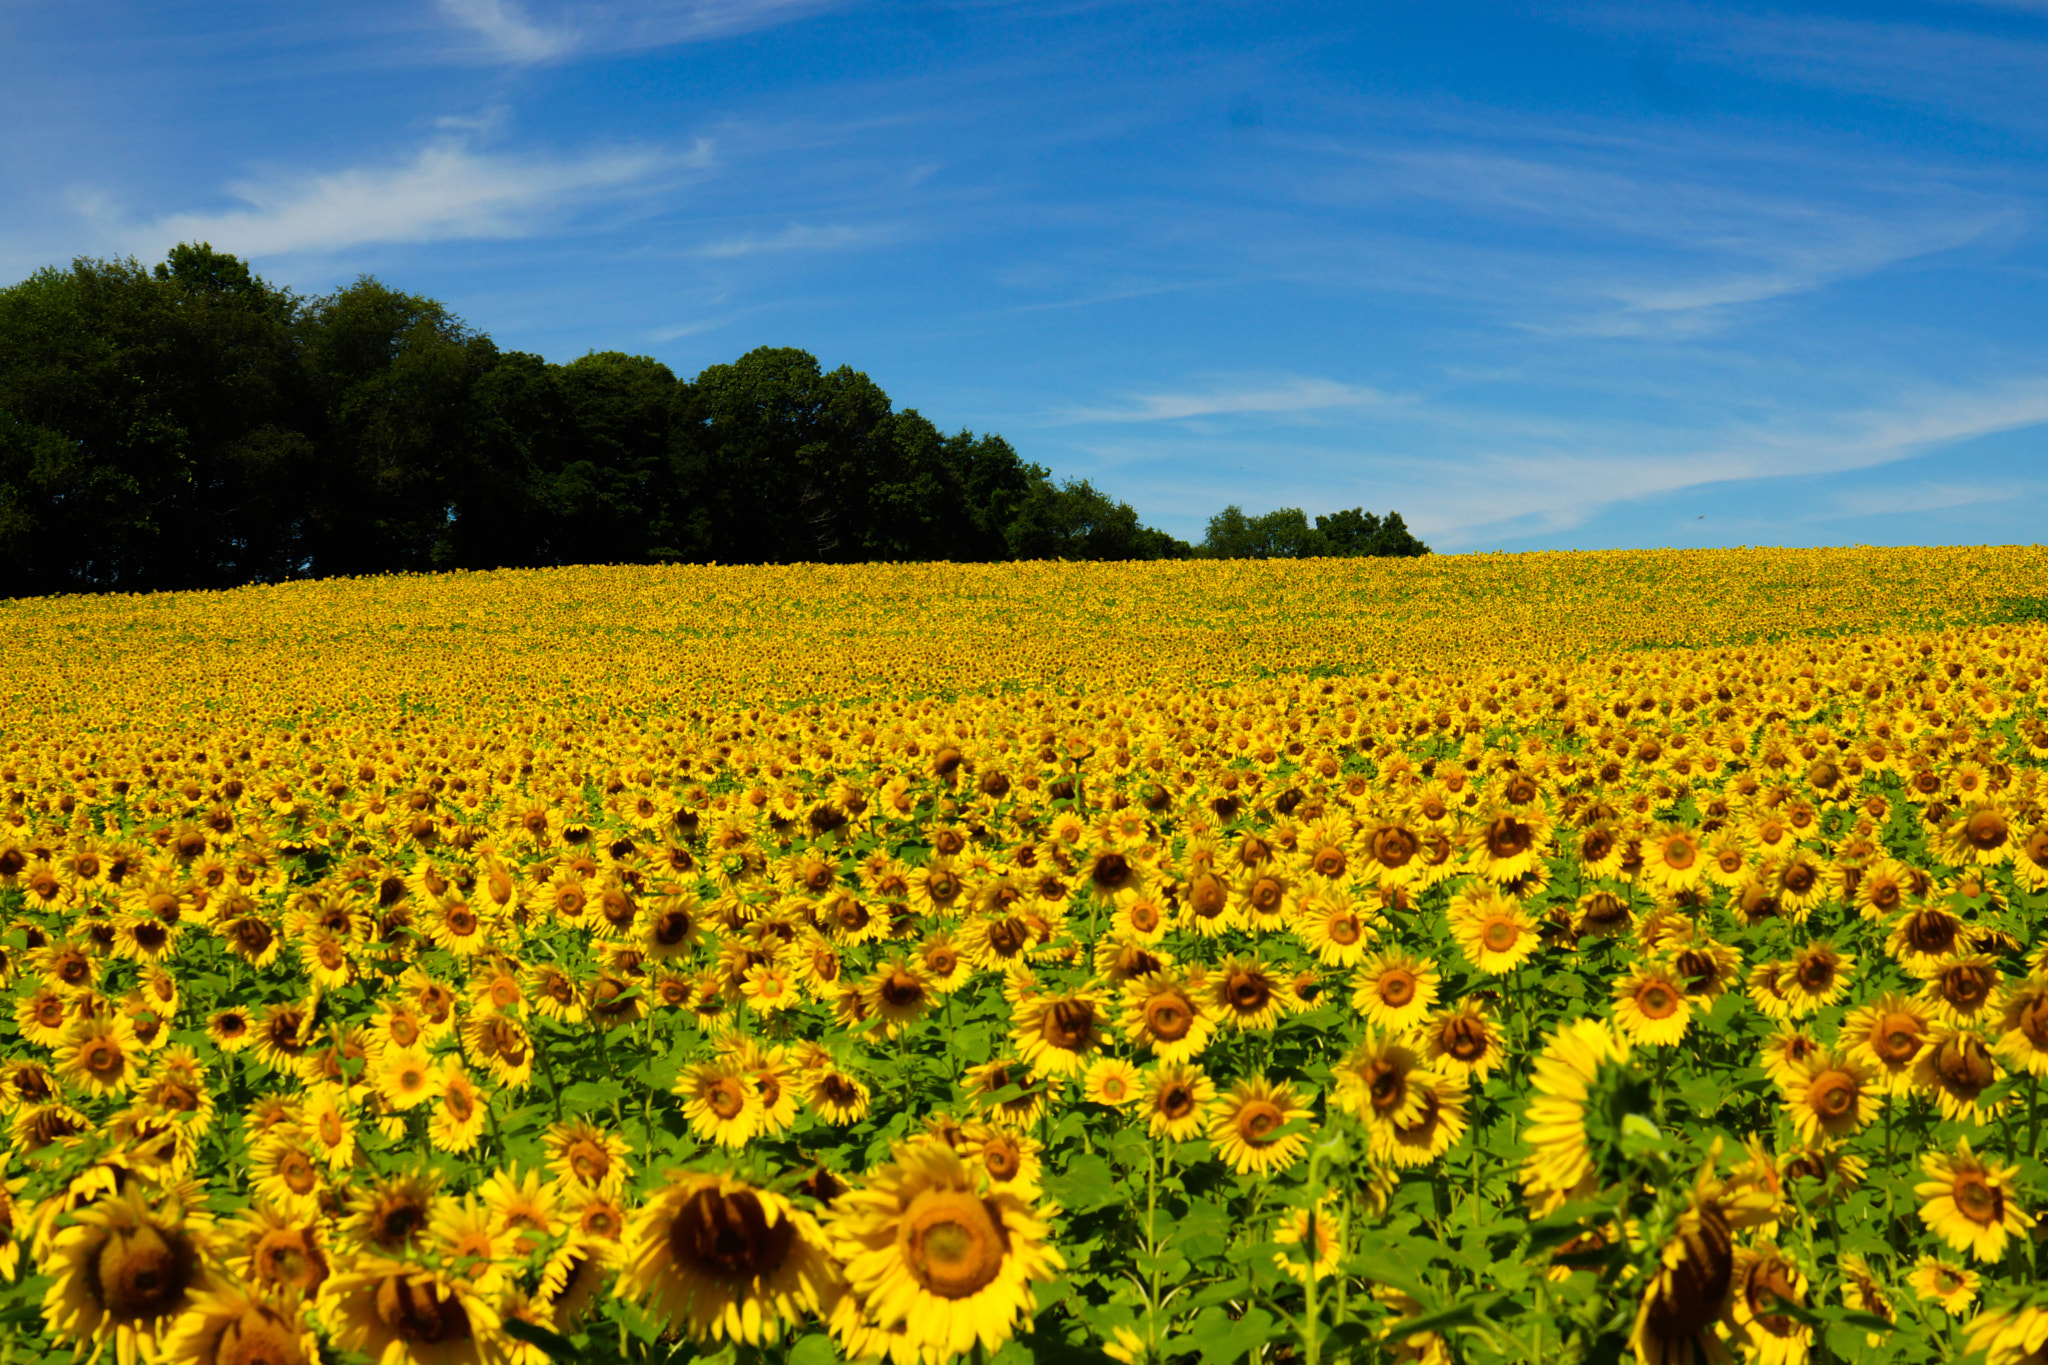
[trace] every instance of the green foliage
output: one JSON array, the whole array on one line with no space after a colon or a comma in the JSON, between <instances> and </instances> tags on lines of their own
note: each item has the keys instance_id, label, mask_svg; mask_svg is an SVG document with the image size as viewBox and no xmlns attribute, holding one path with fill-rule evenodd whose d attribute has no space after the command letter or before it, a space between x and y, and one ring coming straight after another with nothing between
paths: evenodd
<instances>
[{"instance_id":1,"label":"green foliage","mask_svg":"<svg viewBox=\"0 0 2048 1365\"><path fill-rule=\"evenodd\" d=\"M765 347L685 381L649 357L599 351L562 366L499 348L436 301L367 278L308 299L262 281L239 259L202 244L180 244L156 267L83 258L0 291L0 594L207 587L339 574L610 562L829 562L1183 557L1191 551L1085 481L1056 484L996 434L944 433L849 366L827 372L804 350Z\"/></svg>"},{"instance_id":2,"label":"green foliage","mask_svg":"<svg viewBox=\"0 0 2048 1365\"><path fill-rule=\"evenodd\" d=\"M1399 512L1389 512L1384 519L1357 507L1317 517L1313 526L1300 508L1281 508L1253 518L1233 504L1212 518L1197 553L1210 558L1413 557L1430 553L1429 548L1411 534Z\"/></svg>"}]
</instances>

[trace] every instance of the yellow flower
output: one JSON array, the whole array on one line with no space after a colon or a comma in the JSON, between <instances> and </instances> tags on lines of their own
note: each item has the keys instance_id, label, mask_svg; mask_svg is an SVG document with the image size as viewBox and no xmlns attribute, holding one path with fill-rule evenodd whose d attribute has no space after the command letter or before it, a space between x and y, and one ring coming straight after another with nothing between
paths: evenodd
<instances>
[{"instance_id":1,"label":"yellow flower","mask_svg":"<svg viewBox=\"0 0 2048 1365\"><path fill-rule=\"evenodd\" d=\"M1181 1141L1199 1136L1203 1131L1216 1096L1214 1084L1197 1063L1161 1063L1147 1073L1141 1101L1148 1118L1148 1131L1153 1137Z\"/></svg>"},{"instance_id":2,"label":"yellow flower","mask_svg":"<svg viewBox=\"0 0 2048 1365\"><path fill-rule=\"evenodd\" d=\"M754 1345L777 1342L807 1314L831 1312L843 1288L818 1223L781 1196L729 1177L672 1171L667 1182L631 1217L626 1231L623 1269L615 1293L635 1300L694 1339L729 1339Z\"/></svg>"},{"instance_id":3,"label":"yellow flower","mask_svg":"<svg viewBox=\"0 0 2048 1365\"><path fill-rule=\"evenodd\" d=\"M1223 1160L1240 1175L1265 1174L1284 1170L1293 1165L1307 1146L1308 1134L1301 1131L1282 1133L1287 1124L1312 1118L1312 1112L1297 1101L1292 1086L1285 1082L1271 1083L1259 1076L1239 1080L1213 1109L1207 1132Z\"/></svg>"},{"instance_id":4,"label":"yellow flower","mask_svg":"<svg viewBox=\"0 0 2048 1365\"><path fill-rule=\"evenodd\" d=\"M1065 1262L1045 1240L1045 1227L1023 1197L1001 1190L981 1191L960 1158L945 1147L920 1143L896 1147L893 1160L836 1202L828 1228L850 1287L846 1303L830 1322L848 1357L888 1354L898 1361L940 1362L979 1347L992 1353L1010 1339L1019 1319L1035 1311L1032 1283L1052 1281Z\"/></svg>"},{"instance_id":5,"label":"yellow flower","mask_svg":"<svg viewBox=\"0 0 2048 1365\"><path fill-rule=\"evenodd\" d=\"M1441 978L1435 968L1412 954L1392 952L1380 954L1362 963L1354 979L1356 983L1352 1003L1376 1027L1393 1032L1405 1031L1426 1017L1435 1004Z\"/></svg>"},{"instance_id":6,"label":"yellow flower","mask_svg":"<svg viewBox=\"0 0 2048 1365\"><path fill-rule=\"evenodd\" d=\"M1614 982L1612 989L1614 999L1613 1018L1625 1038L1636 1045L1672 1045L1683 1041L1691 1020L1692 1005L1676 972L1667 966L1644 965Z\"/></svg>"},{"instance_id":7,"label":"yellow flower","mask_svg":"<svg viewBox=\"0 0 2048 1365\"><path fill-rule=\"evenodd\" d=\"M495 1309L471 1281L445 1271L376 1255L365 1255L326 1281L319 1296L319 1316L339 1348L364 1353L373 1361L403 1361L410 1365L489 1365L499 1352L501 1318Z\"/></svg>"},{"instance_id":8,"label":"yellow flower","mask_svg":"<svg viewBox=\"0 0 2048 1365\"><path fill-rule=\"evenodd\" d=\"M199 1215L188 1213L174 1195L153 1203L137 1190L110 1195L72 1214L73 1225L56 1234L43 1269L55 1278L44 1297L44 1319L54 1336L96 1354L111 1343L121 1365L158 1358L179 1318L191 1310L196 1298L217 1286L209 1269L211 1224Z\"/></svg>"},{"instance_id":9,"label":"yellow flower","mask_svg":"<svg viewBox=\"0 0 2048 1365\"><path fill-rule=\"evenodd\" d=\"M1922 1255L1906 1281L1921 1302L1936 1304L1951 1317L1959 1317L1966 1312L1975 1298L1980 1279L1976 1272L1963 1267L1952 1266L1934 1257Z\"/></svg>"},{"instance_id":10,"label":"yellow flower","mask_svg":"<svg viewBox=\"0 0 2048 1365\"><path fill-rule=\"evenodd\" d=\"M1629 1045L1597 1020L1582 1020L1564 1025L1553 1034L1535 1063L1533 1078L1534 1098L1529 1102L1524 1140L1534 1149L1521 1168L1524 1187L1541 1203L1556 1203L1569 1198L1596 1175L1586 1129L1586 1102L1602 1070L1630 1063Z\"/></svg>"},{"instance_id":11,"label":"yellow flower","mask_svg":"<svg viewBox=\"0 0 2048 1365\"><path fill-rule=\"evenodd\" d=\"M1962 1138L1954 1156L1932 1151L1923 1155L1920 1164L1930 1179L1915 1185L1915 1193L1921 1200L1920 1219L1954 1251L1968 1251L1978 1261L1995 1262L2003 1257L2009 1237L2031 1229L2035 1219L2017 1204L2012 1187L2019 1168L1986 1162L1972 1154L1967 1138Z\"/></svg>"},{"instance_id":12,"label":"yellow flower","mask_svg":"<svg viewBox=\"0 0 2048 1365\"><path fill-rule=\"evenodd\" d=\"M1448 918L1451 935L1467 959L1481 971L1494 975L1506 973L1526 962L1539 945L1535 922L1515 899L1489 887L1457 894L1451 901Z\"/></svg>"},{"instance_id":13,"label":"yellow flower","mask_svg":"<svg viewBox=\"0 0 2048 1365\"><path fill-rule=\"evenodd\" d=\"M1823 1137L1839 1140L1851 1136L1875 1119L1882 1100L1871 1075L1853 1055L1835 1052L1816 1057L1796 1067L1781 1083L1793 1122L1802 1139L1810 1143Z\"/></svg>"}]
</instances>

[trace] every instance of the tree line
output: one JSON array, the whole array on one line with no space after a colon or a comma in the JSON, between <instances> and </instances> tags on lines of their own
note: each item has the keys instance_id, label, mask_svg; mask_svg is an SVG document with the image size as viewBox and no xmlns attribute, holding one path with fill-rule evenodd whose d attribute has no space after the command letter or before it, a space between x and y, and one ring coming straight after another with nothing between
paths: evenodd
<instances>
[{"instance_id":1,"label":"tree line","mask_svg":"<svg viewBox=\"0 0 2048 1365\"><path fill-rule=\"evenodd\" d=\"M944 433L849 366L827 372L804 350L764 347L684 380L650 357L600 351L562 365L499 347L436 301L365 277L325 295L306 297L263 280L235 256L185 243L156 265L82 258L0 290L0 595L222 587L311 576L583 563L1176 558L1427 553L1394 512L1384 520L1358 509L1308 522L1297 508L1250 518L1228 507L1197 546L1142 524L1135 510L1082 480L1056 480L997 434Z\"/></svg>"}]
</instances>

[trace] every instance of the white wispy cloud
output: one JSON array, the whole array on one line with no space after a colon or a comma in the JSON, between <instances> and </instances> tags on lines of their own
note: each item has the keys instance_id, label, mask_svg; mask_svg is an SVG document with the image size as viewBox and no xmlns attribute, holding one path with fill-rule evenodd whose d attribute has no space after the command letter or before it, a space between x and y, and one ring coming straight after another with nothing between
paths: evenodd
<instances>
[{"instance_id":1,"label":"white wispy cloud","mask_svg":"<svg viewBox=\"0 0 2048 1365\"><path fill-rule=\"evenodd\" d=\"M709 143L680 155L652 148L604 150L566 158L481 153L456 143L432 144L400 163L231 183L226 192L241 205L215 211L172 213L144 223L108 225L125 249L149 259L179 241L205 240L222 249L254 257L323 254L365 245L479 238L516 238L534 233L562 215L598 200L635 193L660 172L704 165L710 158Z\"/></svg>"},{"instance_id":2,"label":"white wispy cloud","mask_svg":"<svg viewBox=\"0 0 2048 1365\"><path fill-rule=\"evenodd\" d=\"M837 0L585 0L581 3L523 3L519 0L436 0L441 14L467 40L453 55L489 62L523 65L583 55L598 55L649 49L755 30L796 19L832 6Z\"/></svg>"},{"instance_id":3,"label":"white wispy cloud","mask_svg":"<svg viewBox=\"0 0 2048 1365\"><path fill-rule=\"evenodd\" d=\"M1063 425L1096 422L1120 423L1170 421L1239 414L1278 414L1384 405L1397 400L1376 389L1312 377L1296 377L1284 383L1255 388L1232 386L1198 391L1133 395L1119 407L1068 410L1055 420Z\"/></svg>"},{"instance_id":4,"label":"white wispy cloud","mask_svg":"<svg viewBox=\"0 0 2048 1365\"><path fill-rule=\"evenodd\" d=\"M578 34L573 28L536 23L516 0L438 0L439 9L454 24L469 31L479 42L481 52L501 61L523 64L542 61L567 54L577 46Z\"/></svg>"},{"instance_id":5,"label":"white wispy cloud","mask_svg":"<svg viewBox=\"0 0 2048 1365\"><path fill-rule=\"evenodd\" d=\"M705 258L723 260L766 254L806 251L838 250L886 245L900 240L905 233L899 225L792 224L778 232L765 234L751 233L707 243L695 249L692 254Z\"/></svg>"}]
</instances>

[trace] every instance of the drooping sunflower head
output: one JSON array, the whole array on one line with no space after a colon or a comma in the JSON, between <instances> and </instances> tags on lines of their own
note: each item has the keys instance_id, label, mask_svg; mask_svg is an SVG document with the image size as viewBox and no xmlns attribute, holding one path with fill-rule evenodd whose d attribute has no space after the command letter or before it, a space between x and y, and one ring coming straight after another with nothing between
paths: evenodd
<instances>
[{"instance_id":1,"label":"drooping sunflower head","mask_svg":"<svg viewBox=\"0 0 2048 1365\"><path fill-rule=\"evenodd\" d=\"M620 1294L636 1299L697 1339L729 1339L751 1343L775 1342L807 1312L829 1311L840 1293L839 1280L817 1222L783 1197L728 1177L675 1173L667 1186L634 1214L627 1228Z\"/></svg>"},{"instance_id":2,"label":"drooping sunflower head","mask_svg":"<svg viewBox=\"0 0 2048 1365\"><path fill-rule=\"evenodd\" d=\"M138 1188L112 1194L72 1214L73 1224L56 1235L50 1256L56 1279L45 1301L45 1319L55 1336L83 1347L113 1343L120 1359L154 1358L176 1318L191 1307L194 1297L215 1285L207 1266L210 1227L204 1220L188 1213L174 1196L154 1203Z\"/></svg>"}]
</instances>

